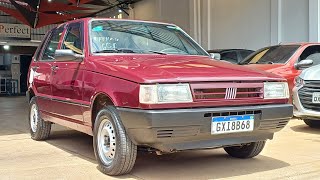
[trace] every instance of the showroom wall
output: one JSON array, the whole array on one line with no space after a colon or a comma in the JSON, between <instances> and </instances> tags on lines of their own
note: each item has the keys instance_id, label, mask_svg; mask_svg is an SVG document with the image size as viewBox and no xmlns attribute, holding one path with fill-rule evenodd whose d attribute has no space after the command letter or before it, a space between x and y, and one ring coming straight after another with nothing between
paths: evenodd
<instances>
[{"instance_id":1,"label":"showroom wall","mask_svg":"<svg viewBox=\"0 0 320 180\"><path fill-rule=\"evenodd\" d=\"M318 41L318 39L312 38L310 33L313 24L319 24L319 21L310 21L315 16L320 16L316 13L310 13L312 9L317 9L317 13L320 6L309 6L316 1L319 2L319 0L236 0L190 0L197 3L190 4L193 6L191 13L195 14L195 17L200 16L201 22L201 27L197 23L191 28L198 29L194 32L200 31L202 33L194 33L193 35L206 49L221 48L245 48L255 50L265 46L283 43L297 42ZM200 15L198 12L200 6ZM199 19L195 18L193 19L196 21Z\"/></svg>"},{"instance_id":2,"label":"showroom wall","mask_svg":"<svg viewBox=\"0 0 320 180\"><path fill-rule=\"evenodd\" d=\"M191 28L190 26L190 22L189 13L190 9L189 0L144 0L134 4L134 7L132 11L130 11L130 18L132 19L147 20L158 21L177 24L189 33Z\"/></svg>"},{"instance_id":3,"label":"showroom wall","mask_svg":"<svg viewBox=\"0 0 320 180\"><path fill-rule=\"evenodd\" d=\"M309 1L307 0L282 0L282 16L281 14L282 22L282 36L281 41L284 42L304 41L305 42L309 40Z\"/></svg>"},{"instance_id":4,"label":"showroom wall","mask_svg":"<svg viewBox=\"0 0 320 180\"><path fill-rule=\"evenodd\" d=\"M238 48L255 49L270 43L270 39L271 33L270 29L271 25L271 17L270 13L271 5L271 0L217 0L211 1L207 6L209 6L211 12L208 17L209 17L211 22L209 25L209 32L211 35L210 39L208 38L209 42L205 43L207 33L203 32L203 46L210 48ZM202 23L202 27L207 30L208 26L204 23ZM201 15L205 17L208 12L202 11L204 13ZM208 4L204 1L201 1L205 4Z\"/></svg>"},{"instance_id":5,"label":"showroom wall","mask_svg":"<svg viewBox=\"0 0 320 180\"><path fill-rule=\"evenodd\" d=\"M280 43L310 41L319 41L319 13L319 0L187 0L145 0L135 4L132 18L137 19L161 21L174 23L180 26L189 33L206 49L221 48L240 48L257 49L266 46Z\"/></svg>"}]
</instances>

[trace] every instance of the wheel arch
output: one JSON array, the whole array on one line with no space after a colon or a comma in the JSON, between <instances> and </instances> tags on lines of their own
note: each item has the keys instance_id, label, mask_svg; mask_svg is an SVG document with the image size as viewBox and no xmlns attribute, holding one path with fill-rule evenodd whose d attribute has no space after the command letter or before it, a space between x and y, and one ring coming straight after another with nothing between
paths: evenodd
<instances>
[{"instance_id":1,"label":"wheel arch","mask_svg":"<svg viewBox=\"0 0 320 180\"><path fill-rule=\"evenodd\" d=\"M97 115L100 110L105 107L109 105L112 106L117 106L116 102L107 94L102 92L98 93L96 93L96 95L92 98L91 112L91 117L92 129L93 129L96 118Z\"/></svg>"},{"instance_id":2,"label":"wheel arch","mask_svg":"<svg viewBox=\"0 0 320 180\"><path fill-rule=\"evenodd\" d=\"M35 93L32 88L29 88L27 95L27 99L29 103L30 102L32 98L36 96Z\"/></svg>"}]
</instances>

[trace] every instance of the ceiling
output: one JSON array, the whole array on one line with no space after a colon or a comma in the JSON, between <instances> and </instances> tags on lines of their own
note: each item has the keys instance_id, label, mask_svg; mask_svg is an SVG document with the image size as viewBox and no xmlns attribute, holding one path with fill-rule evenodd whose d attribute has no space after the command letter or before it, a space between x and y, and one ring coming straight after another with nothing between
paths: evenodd
<instances>
[{"instance_id":1,"label":"ceiling","mask_svg":"<svg viewBox=\"0 0 320 180\"><path fill-rule=\"evenodd\" d=\"M127 14L129 7L129 5L141 0L0 0L0 10L7 14L12 16L24 24L28 25L33 28L37 28L52 24L60 23L66 21L83 17L93 16L99 13L107 10L116 8Z\"/></svg>"}]
</instances>

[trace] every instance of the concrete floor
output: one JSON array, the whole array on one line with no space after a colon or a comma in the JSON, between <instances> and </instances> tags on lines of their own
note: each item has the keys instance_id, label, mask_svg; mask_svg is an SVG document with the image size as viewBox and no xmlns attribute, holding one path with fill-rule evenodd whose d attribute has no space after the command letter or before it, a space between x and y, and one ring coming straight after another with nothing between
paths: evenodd
<instances>
[{"instance_id":1,"label":"concrete floor","mask_svg":"<svg viewBox=\"0 0 320 180\"><path fill-rule=\"evenodd\" d=\"M295 179L320 179L320 129L311 129L298 120L292 120L286 128L276 135L274 140L268 142L266 147L261 155L254 159L244 160L235 159L230 157L222 150L209 150L193 151L161 156L139 153L135 166L131 174L119 177L111 177L101 174L97 169L96 161L94 157L91 137L74 131L65 129L56 125L54 126L51 138L45 142L37 142L30 139L27 128L27 107L24 97L4 98L0 98L0 179L95 179L195 179Z\"/></svg>"}]
</instances>

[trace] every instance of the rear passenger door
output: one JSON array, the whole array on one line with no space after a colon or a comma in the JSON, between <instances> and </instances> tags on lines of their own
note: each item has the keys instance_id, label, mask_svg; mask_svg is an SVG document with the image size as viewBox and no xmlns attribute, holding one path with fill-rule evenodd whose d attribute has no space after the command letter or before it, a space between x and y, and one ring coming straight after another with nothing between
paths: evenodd
<instances>
[{"instance_id":1,"label":"rear passenger door","mask_svg":"<svg viewBox=\"0 0 320 180\"><path fill-rule=\"evenodd\" d=\"M32 63L30 75L33 79L33 83L37 96L37 100L39 107L40 111L46 112L50 112L52 111L51 107L53 107L50 105L52 94L51 87L51 83L52 77L51 70L54 59L54 55L55 51L58 47L64 28L60 27L61 28L57 28L53 29L42 49L39 57L36 62Z\"/></svg>"},{"instance_id":2,"label":"rear passenger door","mask_svg":"<svg viewBox=\"0 0 320 180\"><path fill-rule=\"evenodd\" d=\"M83 73L84 65L82 62L83 59L78 59L74 60L70 59L71 60L57 61L53 61L52 78L52 88L53 112L57 115L62 119L69 121L83 122L82 109L83 104L82 99L83 77ZM72 50L75 54L83 55L83 26L82 22L70 23L72 24L67 25L64 38L61 45L61 49L67 49Z\"/></svg>"}]
</instances>

